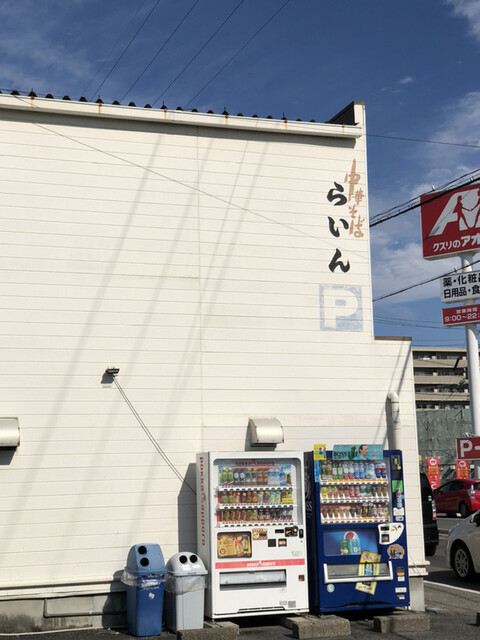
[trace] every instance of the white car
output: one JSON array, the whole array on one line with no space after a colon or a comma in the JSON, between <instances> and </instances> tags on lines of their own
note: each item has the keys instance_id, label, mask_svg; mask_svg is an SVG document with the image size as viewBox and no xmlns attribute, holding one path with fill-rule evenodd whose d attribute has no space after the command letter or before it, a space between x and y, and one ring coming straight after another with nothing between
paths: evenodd
<instances>
[{"instance_id":1,"label":"white car","mask_svg":"<svg viewBox=\"0 0 480 640\"><path fill-rule=\"evenodd\" d=\"M468 580L473 578L476 573L480 575L480 510L479 510L450 529L446 549L446 560L460 580Z\"/></svg>"}]
</instances>

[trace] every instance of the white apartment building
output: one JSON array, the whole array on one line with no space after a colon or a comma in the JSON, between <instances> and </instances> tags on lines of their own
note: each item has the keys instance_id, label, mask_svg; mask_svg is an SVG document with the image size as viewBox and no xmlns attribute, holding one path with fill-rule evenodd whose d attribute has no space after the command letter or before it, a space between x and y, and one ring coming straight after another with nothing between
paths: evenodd
<instances>
[{"instance_id":1,"label":"white apartment building","mask_svg":"<svg viewBox=\"0 0 480 640\"><path fill-rule=\"evenodd\" d=\"M466 350L454 348L426 348L414 347L412 351L414 372L415 396L417 410L458 409L469 408L469 397Z\"/></svg>"}]
</instances>

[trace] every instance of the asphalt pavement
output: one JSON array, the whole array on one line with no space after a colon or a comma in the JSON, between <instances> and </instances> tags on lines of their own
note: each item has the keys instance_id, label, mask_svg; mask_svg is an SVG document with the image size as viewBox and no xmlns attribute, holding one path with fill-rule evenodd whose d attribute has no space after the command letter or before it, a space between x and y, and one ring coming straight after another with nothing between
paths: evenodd
<instances>
[{"instance_id":1,"label":"asphalt pavement","mask_svg":"<svg viewBox=\"0 0 480 640\"><path fill-rule=\"evenodd\" d=\"M426 611L430 629L426 631L415 630L381 633L374 630L375 616L385 616L385 612L367 612L342 614L350 623L351 635L330 636L338 640L371 640L374 634L386 640L451 640L455 638L463 640L480 640L480 575L470 583L462 583L455 581L453 572L446 567L444 556L444 540L439 549L440 553L435 559L438 567L432 567L432 572L424 583ZM234 618L230 621L238 626L238 640L279 640L298 637L293 631L282 624L282 618L274 616ZM0 634L0 640L83 640L130 640L134 637L128 633L126 629L82 629L42 632L26 634ZM193 640L204 638L204 640L232 640L212 635L206 627ZM445 538L449 527L456 522L441 518L439 522L439 528ZM152 637L166 640L177 640L177 634L164 630L161 635Z\"/></svg>"},{"instance_id":2,"label":"asphalt pavement","mask_svg":"<svg viewBox=\"0 0 480 640\"><path fill-rule=\"evenodd\" d=\"M374 615L386 615L380 612L342 615L350 621L351 635L331 636L340 640L353 639L358 640L371 640L373 634L388 640L450 640L455 637L464 640L478 640L480 636L480 628L477 624L477 616L480 624L480 593L470 590L467 586L462 588L425 583L426 613L430 622L428 631L420 631L416 630L381 633L374 631ZM261 618L237 618L231 620L239 626L237 640L278 640L296 637L292 630L282 625L280 618L265 616ZM124 640L133 638L126 630L92 629L78 629L76 630L47 632L13 635L0 635L0 640L16 638L23 640ZM174 640L178 635L165 631L158 637L167 640ZM206 640L212 637L205 628L198 637L204 636Z\"/></svg>"}]
</instances>

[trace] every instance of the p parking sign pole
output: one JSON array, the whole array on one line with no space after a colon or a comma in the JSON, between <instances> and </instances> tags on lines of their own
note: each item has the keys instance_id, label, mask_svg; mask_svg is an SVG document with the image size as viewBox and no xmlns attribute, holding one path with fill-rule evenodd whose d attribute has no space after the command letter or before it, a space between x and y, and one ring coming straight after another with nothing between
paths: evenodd
<instances>
[{"instance_id":1,"label":"p parking sign pole","mask_svg":"<svg viewBox=\"0 0 480 640\"><path fill-rule=\"evenodd\" d=\"M467 355L468 377L472 431L475 436L480 436L480 366L478 344L478 336L477 325L473 323L465 324L466 353ZM462 272L472 272L472 263L474 254L461 254ZM475 460L475 477L480 479L480 460ZM474 300L464 302L465 307L469 304L474 304Z\"/></svg>"}]
</instances>

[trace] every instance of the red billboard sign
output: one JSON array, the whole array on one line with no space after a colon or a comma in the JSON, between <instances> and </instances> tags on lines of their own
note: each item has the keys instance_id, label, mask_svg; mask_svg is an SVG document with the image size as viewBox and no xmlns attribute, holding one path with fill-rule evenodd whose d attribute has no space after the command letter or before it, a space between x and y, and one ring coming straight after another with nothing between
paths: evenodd
<instances>
[{"instance_id":1,"label":"red billboard sign","mask_svg":"<svg viewBox=\"0 0 480 640\"><path fill-rule=\"evenodd\" d=\"M456 475L457 479L469 479L470 475L469 474L469 462L466 460L456 460Z\"/></svg>"},{"instance_id":2,"label":"red billboard sign","mask_svg":"<svg viewBox=\"0 0 480 640\"><path fill-rule=\"evenodd\" d=\"M462 325L470 323L480 323L480 304L471 305L460 307L442 308L442 322L444 326L449 326Z\"/></svg>"},{"instance_id":3,"label":"red billboard sign","mask_svg":"<svg viewBox=\"0 0 480 640\"><path fill-rule=\"evenodd\" d=\"M480 459L480 437L465 437L463 438L457 438L456 442L457 446L457 458L460 460L473 460Z\"/></svg>"},{"instance_id":4,"label":"red billboard sign","mask_svg":"<svg viewBox=\"0 0 480 640\"><path fill-rule=\"evenodd\" d=\"M425 459L427 467L427 476L432 489L434 489L440 486L440 476L439 457L427 457Z\"/></svg>"},{"instance_id":5,"label":"red billboard sign","mask_svg":"<svg viewBox=\"0 0 480 640\"><path fill-rule=\"evenodd\" d=\"M475 252L480 251L480 187L475 185L461 187L453 191L426 194L420 197L423 257L427 259L435 259L459 254L465 252Z\"/></svg>"}]
</instances>

